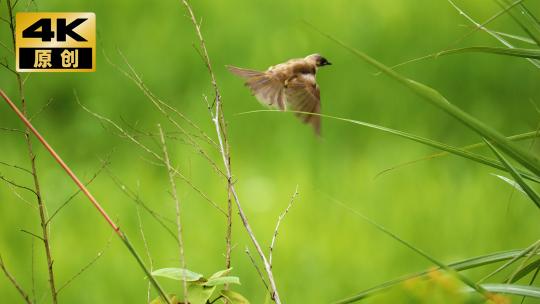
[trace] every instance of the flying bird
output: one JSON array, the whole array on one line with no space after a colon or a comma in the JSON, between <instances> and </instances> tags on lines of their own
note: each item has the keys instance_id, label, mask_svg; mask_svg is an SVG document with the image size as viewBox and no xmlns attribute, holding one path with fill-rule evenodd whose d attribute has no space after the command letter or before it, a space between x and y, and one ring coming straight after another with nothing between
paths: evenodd
<instances>
[{"instance_id":1,"label":"flying bird","mask_svg":"<svg viewBox=\"0 0 540 304\"><path fill-rule=\"evenodd\" d=\"M316 81L316 73L318 68L323 66L330 65L330 62L319 54L313 54L304 58L292 59L284 63L269 67L266 71L263 72L231 66L226 66L232 73L244 79L246 87L249 87L253 95L263 104L284 111L288 109L295 111L306 113L295 113L303 122L311 125L317 135L320 135L320 116L308 114L307 113L320 113L321 106L320 101L320 92L319 87Z\"/></svg>"}]
</instances>

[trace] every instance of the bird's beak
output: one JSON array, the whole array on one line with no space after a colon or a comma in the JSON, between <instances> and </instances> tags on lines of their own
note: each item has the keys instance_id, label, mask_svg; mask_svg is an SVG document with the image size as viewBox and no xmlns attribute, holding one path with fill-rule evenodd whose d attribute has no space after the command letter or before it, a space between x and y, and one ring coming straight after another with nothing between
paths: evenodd
<instances>
[{"instance_id":1,"label":"bird's beak","mask_svg":"<svg viewBox=\"0 0 540 304\"><path fill-rule=\"evenodd\" d=\"M332 65L332 63L331 62L327 62L323 65Z\"/></svg>"}]
</instances>

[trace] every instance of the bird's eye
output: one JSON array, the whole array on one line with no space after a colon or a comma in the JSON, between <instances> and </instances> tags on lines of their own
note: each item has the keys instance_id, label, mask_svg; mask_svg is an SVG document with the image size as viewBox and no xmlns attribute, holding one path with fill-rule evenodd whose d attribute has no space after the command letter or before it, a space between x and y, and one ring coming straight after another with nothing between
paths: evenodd
<instances>
[{"instance_id":1,"label":"bird's eye","mask_svg":"<svg viewBox=\"0 0 540 304\"><path fill-rule=\"evenodd\" d=\"M330 65L330 61L329 63L326 58L323 57L319 59L318 65L321 66Z\"/></svg>"}]
</instances>

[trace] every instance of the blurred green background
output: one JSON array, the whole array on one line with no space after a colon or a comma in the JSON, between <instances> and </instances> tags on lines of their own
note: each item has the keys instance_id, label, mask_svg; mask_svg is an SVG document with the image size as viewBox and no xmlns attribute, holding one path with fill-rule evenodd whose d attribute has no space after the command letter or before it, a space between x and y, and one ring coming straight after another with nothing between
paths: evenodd
<instances>
[{"instance_id":1,"label":"blurred green background","mask_svg":"<svg viewBox=\"0 0 540 304\"><path fill-rule=\"evenodd\" d=\"M274 254L274 270L281 297L287 303L322 303L340 299L392 278L432 266L429 262L380 232L331 199L337 199L369 217L440 260L448 262L497 251L525 247L538 238L538 211L525 197L494 176L495 170L454 156L420 163L374 178L383 169L433 153L433 149L373 130L323 118L322 138L318 139L290 113L239 113L263 108L235 76L224 68L228 64L262 70L276 63L318 52L334 64L318 71L323 113L370 122L460 146L480 141L478 136L385 76L376 76L374 70L304 24L303 19L390 65L441 50L471 31L466 20L445 1L366 0L292 1L213 0L193 2L194 12L201 18L203 32L222 94L229 131L233 169L240 198L259 240L267 249L279 214L284 210L298 184L300 196L282 223ZM116 49L120 49L153 92L193 120L214 139L215 134L202 94L213 95L206 69L192 45L198 42L181 1L42 1L29 4L29 10L97 13L98 56L96 73L36 73L29 76L25 88L30 113L36 113L52 98L52 103L32 122L85 181L93 175L110 153L110 171L158 213L175 218L166 170L153 164L150 156L84 111L74 100L74 89L84 105L126 127L156 133L159 122L171 133L176 129L159 114L136 86L105 60L104 51L115 64L125 67ZM456 105L507 135L536 130L540 117L532 103L540 103L540 73L524 59L478 54L461 54L411 64L398 69L406 75L437 89ZM27 204L5 183L0 183L0 253L9 269L27 291L32 292L32 266L35 270L35 295L40 303L50 302L42 244L20 230L40 233L39 217L31 196L21 190L16 191L31 204ZM61 303L145 303L148 281L118 239L114 237L101 259L58 295ZM104 248L111 237L110 228L83 197L79 196L52 221L52 249L57 285L61 286ZM187 268L207 275L224 268L225 218L181 180L177 180L182 201ZM174 165L224 209L226 205L226 184L191 146L180 138L168 141ZM89 187L129 236L141 254L146 257L135 205L104 171ZM232 273L240 277L243 285L235 288L254 303L264 302L265 289L244 251L246 246L255 253L238 217L234 216ZM76 190L73 184L36 142L38 170L49 215ZM141 210L142 224L155 268L178 266L176 243L150 215ZM0 136L0 161L29 168L27 152L22 135L1 131ZM464 1L456 2L480 22L500 11L494 0ZM15 100L19 97L14 75L2 68L0 72L0 87ZM0 276L0 296L4 304L22 301L4 276ZM482 45L499 46L496 41L480 31L461 42L459 46ZM5 104L0 107L0 127L23 128ZM507 15L490 24L493 29L523 35ZM1 175L31 187L31 178L3 165ZM0 24L0 40L11 47L8 26ZM170 293L180 292L180 284L162 280ZM208 153L221 164L217 150L201 142ZM2 47L0 53L12 65L15 59ZM526 1L533 12L540 12L538 1ZM142 140L158 152L160 148L150 137ZM467 272L471 278L478 278L487 271ZM6 17L5 1L0 1L0 16ZM18 7L24 10L27 2L22 0Z\"/></svg>"}]
</instances>

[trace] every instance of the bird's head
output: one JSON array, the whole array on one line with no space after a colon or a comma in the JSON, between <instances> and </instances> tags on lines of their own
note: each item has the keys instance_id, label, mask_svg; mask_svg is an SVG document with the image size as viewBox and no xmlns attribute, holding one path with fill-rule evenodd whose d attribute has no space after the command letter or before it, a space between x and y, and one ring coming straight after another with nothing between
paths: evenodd
<instances>
[{"instance_id":1,"label":"bird's head","mask_svg":"<svg viewBox=\"0 0 540 304\"><path fill-rule=\"evenodd\" d=\"M313 54L306 57L305 56L305 60L314 64L318 67L326 66L327 65L331 65L331 63L325 58L319 54Z\"/></svg>"}]
</instances>

